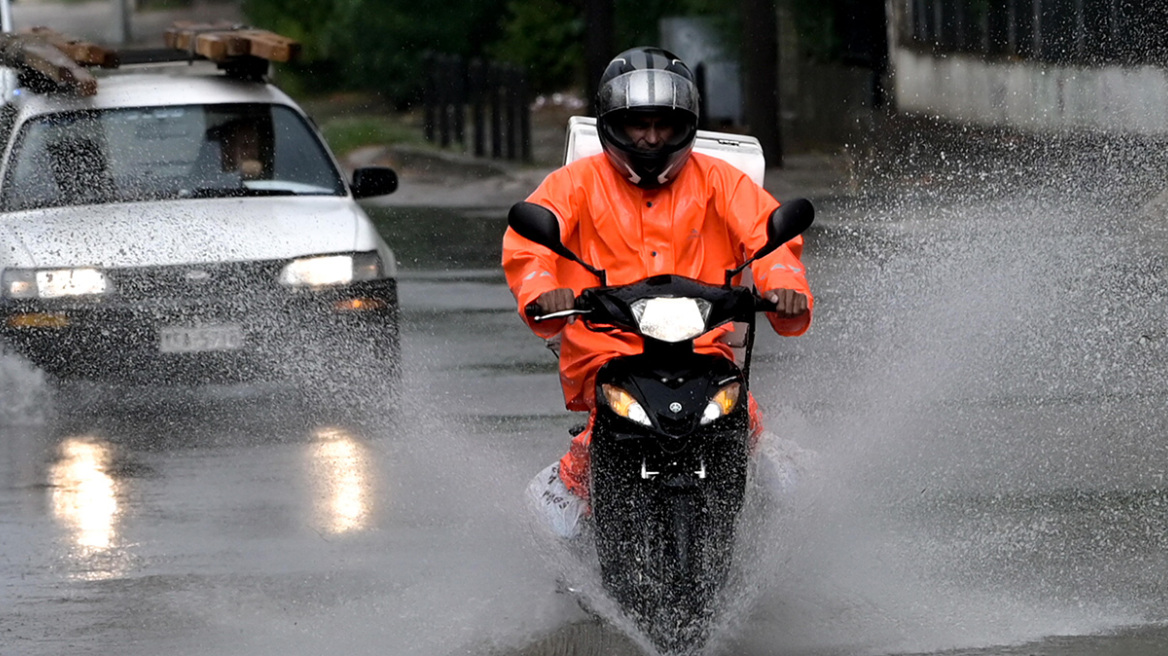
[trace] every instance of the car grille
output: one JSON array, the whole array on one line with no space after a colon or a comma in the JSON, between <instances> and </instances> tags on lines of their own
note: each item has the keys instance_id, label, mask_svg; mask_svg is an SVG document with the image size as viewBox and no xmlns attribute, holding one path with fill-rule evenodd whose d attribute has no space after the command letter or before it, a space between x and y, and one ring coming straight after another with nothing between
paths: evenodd
<instances>
[{"instance_id":1,"label":"car grille","mask_svg":"<svg viewBox=\"0 0 1168 656\"><path fill-rule=\"evenodd\" d=\"M197 264L153 267L141 267L107 270L114 284L116 298L129 301L138 301L180 299L209 299L224 300L250 296L257 293L270 293L279 290L278 276L281 268L286 262L282 260L254 262Z\"/></svg>"}]
</instances>

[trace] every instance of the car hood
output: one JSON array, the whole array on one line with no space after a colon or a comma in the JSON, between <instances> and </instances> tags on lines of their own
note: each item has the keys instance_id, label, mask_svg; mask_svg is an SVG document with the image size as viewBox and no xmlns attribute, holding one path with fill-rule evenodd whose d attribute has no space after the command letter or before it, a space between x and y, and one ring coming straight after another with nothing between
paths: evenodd
<instances>
[{"instance_id":1,"label":"car hood","mask_svg":"<svg viewBox=\"0 0 1168 656\"><path fill-rule=\"evenodd\" d=\"M307 254L376 249L368 222L361 209L348 197L300 197L209 199L87 206L33 210L0 215L0 228L9 244L0 244L0 261L9 260L11 265L39 267L74 266L122 267L289 258Z\"/></svg>"}]
</instances>

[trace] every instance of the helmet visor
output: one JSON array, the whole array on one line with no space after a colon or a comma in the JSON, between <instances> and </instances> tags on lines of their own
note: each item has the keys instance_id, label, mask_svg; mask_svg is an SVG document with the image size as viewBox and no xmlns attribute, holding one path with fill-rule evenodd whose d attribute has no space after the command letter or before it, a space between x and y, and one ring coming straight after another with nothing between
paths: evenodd
<instances>
[{"instance_id":1,"label":"helmet visor","mask_svg":"<svg viewBox=\"0 0 1168 656\"><path fill-rule=\"evenodd\" d=\"M670 71L659 69L644 69L631 71L618 76L604 84L598 92L598 110L602 115L612 111L660 108L678 109L690 112L696 117L699 109L698 93L696 87L689 79Z\"/></svg>"},{"instance_id":2,"label":"helmet visor","mask_svg":"<svg viewBox=\"0 0 1168 656\"><path fill-rule=\"evenodd\" d=\"M606 114L600 126L610 140L629 150L642 150L647 152L663 150L671 152L692 142L696 128L696 121L694 115L684 110L670 109L660 109L655 107L650 109L634 110L619 110Z\"/></svg>"}]
</instances>

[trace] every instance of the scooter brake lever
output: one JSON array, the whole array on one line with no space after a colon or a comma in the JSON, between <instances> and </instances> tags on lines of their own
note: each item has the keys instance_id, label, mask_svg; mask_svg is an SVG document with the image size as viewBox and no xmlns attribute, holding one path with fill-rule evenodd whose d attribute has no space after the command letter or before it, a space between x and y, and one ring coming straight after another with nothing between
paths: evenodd
<instances>
[{"instance_id":1,"label":"scooter brake lever","mask_svg":"<svg viewBox=\"0 0 1168 656\"><path fill-rule=\"evenodd\" d=\"M536 303L531 303L526 306L524 310L525 315L534 321L539 322L561 318L576 315L587 314L587 310L575 309L576 308L544 314L539 314L542 310L540 306Z\"/></svg>"},{"instance_id":2,"label":"scooter brake lever","mask_svg":"<svg viewBox=\"0 0 1168 656\"><path fill-rule=\"evenodd\" d=\"M541 321L556 319L576 315L588 314L588 312L584 310L574 309L568 309L570 310L565 310L532 317L533 320L538 322Z\"/></svg>"}]
</instances>

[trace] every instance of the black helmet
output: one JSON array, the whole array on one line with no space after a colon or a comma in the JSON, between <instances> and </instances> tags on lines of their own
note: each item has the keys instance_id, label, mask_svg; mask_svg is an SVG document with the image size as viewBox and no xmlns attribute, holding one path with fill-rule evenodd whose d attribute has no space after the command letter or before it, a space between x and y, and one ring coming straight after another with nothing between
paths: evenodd
<instances>
[{"instance_id":1,"label":"black helmet","mask_svg":"<svg viewBox=\"0 0 1168 656\"><path fill-rule=\"evenodd\" d=\"M600 80L596 101L598 132L603 149L611 163L634 184L648 190L670 183L687 160L692 149L697 130L699 95L693 74L685 64L669 51L652 47L639 47L622 52L609 63ZM638 148L623 127L638 114L660 115L673 129L672 137L659 149Z\"/></svg>"}]
</instances>

